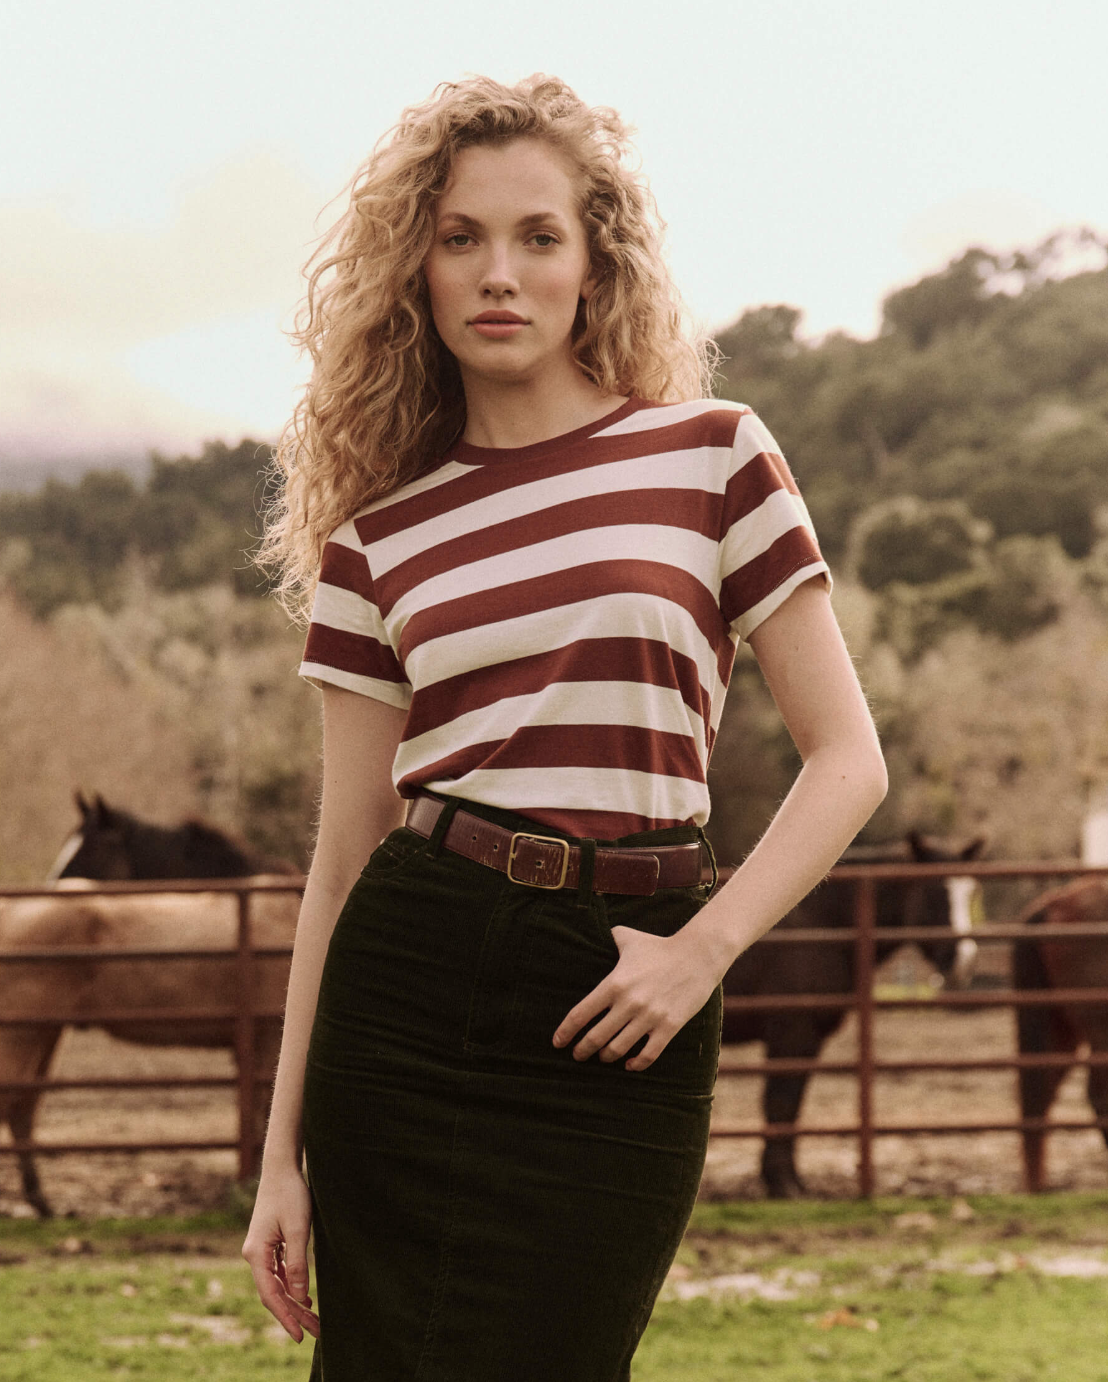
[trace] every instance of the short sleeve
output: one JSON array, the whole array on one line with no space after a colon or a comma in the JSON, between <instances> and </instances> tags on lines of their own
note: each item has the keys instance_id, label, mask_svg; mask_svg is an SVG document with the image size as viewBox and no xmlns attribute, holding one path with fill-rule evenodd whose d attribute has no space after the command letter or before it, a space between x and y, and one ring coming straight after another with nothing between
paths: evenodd
<instances>
[{"instance_id":1,"label":"short sleeve","mask_svg":"<svg viewBox=\"0 0 1108 1382\"><path fill-rule=\"evenodd\" d=\"M803 582L818 575L831 589L831 578L798 486L772 435L756 415L747 411L740 418L731 454L725 495L720 546L720 608L725 621L744 640Z\"/></svg>"},{"instance_id":2,"label":"short sleeve","mask_svg":"<svg viewBox=\"0 0 1108 1382\"><path fill-rule=\"evenodd\" d=\"M390 641L376 600L372 574L352 519L337 528L325 545L300 674L317 686L327 682L404 709L409 705L413 691Z\"/></svg>"}]
</instances>

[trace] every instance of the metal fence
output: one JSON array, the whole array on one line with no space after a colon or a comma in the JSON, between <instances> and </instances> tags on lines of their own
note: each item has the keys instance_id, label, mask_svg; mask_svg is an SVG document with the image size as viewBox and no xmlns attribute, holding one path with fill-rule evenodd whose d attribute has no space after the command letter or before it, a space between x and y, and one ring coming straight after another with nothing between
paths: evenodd
<instances>
[{"instance_id":1,"label":"metal fence","mask_svg":"<svg viewBox=\"0 0 1108 1382\"><path fill-rule=\"evenodd\" d=\"M1073 1130L1108 1127L1108 1119L1096 1118L1080 1122L1033 1119L899 1124L875 1122L873 1111L874 1080L883 1076L928 1071L992 1071L1039 1067L1100 1066L1108 1064L1108 1053L1042 1054L987 1058L883 1060L875 1050L874 1014L888 1009L1108 1005L1108 988L941 991L927 998L875 996L876 948L880 944L963 939L949 928L876 926L876 889L881 881L918 881L956 876L992 880L1108 876L1108 867L1089 867L1070 861L838 865L830 877L853 885L853 928L777 928L758 943L769 945L808 943L855 948L855 990L839 994L770 995L725 999L729 1007L783 1011L803 1009L848 1010L857 1014L857 1057L850 1061L780 1058L746 1063L724 1048L720 1075L750 1077L804 1072L854 1075L857 1085L855 1119L844 1124L713 1124L712 1137L753 1138L785 1134L846 1136L858 1140L858 1192L868 1197L874 1190L873 1144L877 1136ZM257 893L302 891L303 878L283 879L197 880L149 883L96 883L76 893L47 888L3 888L0 897L62 897L75 899L136 893L232 892L237 898L237 938L234 950L65 948L0 949L1 964L197 960L234 958L238 982L234 1008L191 1007L79 1012L81 1025L123 1021L174 1024L233 1020L237 1077L33 1079L0 1083L0 1092L49 1092L63 1089L236 1088L238 1108L238 1138L230 1140L42 1143L30 1139L0 1145L0 1152L51 1155L134 1151L237 1150L240 1180L255 1174L259 1149L257 1130L273 1071L256 1069L257 1024L280 1019L280 1010L263 1010L255 1001L256 960L291 954L290 946L255 946L252 938L251 897ZM1108 943L1108 922L1029 926L998 922L973 929L978 943L1059 939ZM74 1014L43 1009L32 1016L0 1013L0 1028L71 1023Z\"/></svg>"},{"instance_id":2,"label":"metal fence","mask_svg":"<svg viewBox=\"0 0 1108 1382\"><path fill-rule=\"evenodd\" d=\"M713 1137L745 1138L795 1134L853 1137L858 1143L857 1179L860 1194L866 1198L874 1192L873 1143L879 1136L1075 1131L1108 1127L1108 1119L1058 1121L1046 1118L934 1123L876 1123L873 1112L874 1081L880 1076L931 1071L990 1071L1108 1064L1108 1053L1013 1055L1003 1058L881 1060L875 1051L874 1020L877 1011L915 1008L965 1010L986 1007L1079 1006L1108 1004L1108 988L1050 989L941 990L932 996L877 997L873 988L877 944L952 940L956 934L947 928L876 926L876 887L880 881L910 881L966 876L981 879L1038 879L1080 876L1108 876L1108 868L1058 862L1002 862L838 865L830 877L853 884L853 929L779 928L764 936L760 944L795 944L808 942L855 947L855 984L853 993L726 998L728 1007L780 1011L803 1009L848 1010L857 1014L857 1057L852 1061L783 1058L744 1063L724 1051L720 1073L747 1076L812 1072L854 1075L857 1083L855 1120L835 1125L793 1124L712 1125ZM1059 939L1108 943L1108 921L1100 923L1050 925L990 924L974 928L972 938L980 943Z\"/></svg>"},{"instance_id":3,"label":"metal fence","mask_svg":"<svg viewBox=\"0 0 1108 1382\"><path fill-rule=\"evenodd\" d=\"M46 1092L67 1089L110 1090L153 1088L236 1088L239 1132L235 1140L92 1142L43 1143L29 1139L0 1145L0 1152L41 1155L86 1154L120 1151L166 1151L237 1150L239 1180L255 1175L259 1150L258 1114L266 1105L274 1071L257 1069L256 1040L258 1022L280 1020L282 1009L265 1010L255 1002L256 960L267 957L289 957L292 946L256 946L252 937L251 897L261 893L303 892L303 877L278 878L177 880L170 882L96 882L77 890L50 888L0 888L0 897L44 897L74 901L139 893L163 895L222 892L235 894L237 905L237 935L234 949L111 948L88 946L6 949L0 932L0 964L65 964L146 960L152 963L180 960L234 960L237 973L236 1000L232 1008L198 1005L178 1008L82 1009L76 1019L71 1012L43 1010L15 1016L0 1011L0 1028L50 1026L78 1021L83 1025L128 1022L177 1026L233 1020L237 1077L189 1077L58 1079L40 1078L0 1083L0 1092Z\"/></svg>"}]
</instances>

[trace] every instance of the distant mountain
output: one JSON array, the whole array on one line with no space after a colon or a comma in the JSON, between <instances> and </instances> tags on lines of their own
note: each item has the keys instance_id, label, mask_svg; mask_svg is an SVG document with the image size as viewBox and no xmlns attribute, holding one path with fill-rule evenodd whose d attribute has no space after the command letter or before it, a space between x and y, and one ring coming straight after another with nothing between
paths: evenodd
<instances>
[{"instance_id":1,"label":"distant mountain","mask_svg":"<svg viewBox=\"0 0 1108 1382\"><path fill-rule=\"evenodd\" d=\"M40 489L45 482L52 479L67 484L75 484L88 472L109 470L122 471L137 483L145 483L151 472L152 463L149 455L130 454L115 456L86 456L51 459L21 460L0 455L0 493L29 493Z\"/></svg>"}]
</instances>

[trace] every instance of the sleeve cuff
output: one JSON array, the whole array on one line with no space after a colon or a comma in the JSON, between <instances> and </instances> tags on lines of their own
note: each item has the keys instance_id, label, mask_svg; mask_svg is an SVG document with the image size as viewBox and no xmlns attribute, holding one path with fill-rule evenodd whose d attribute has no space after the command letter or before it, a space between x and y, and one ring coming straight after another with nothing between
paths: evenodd
<instances>
[{"instance_id":1,"label":"sleeve cuff","mask_svg":"<svg viewBox=\"0 0 1108 1382\"><path fill-rule=\"evenodd\" d=\"M824 560L808 562L793 571L759 602L746 611L732 626L744 642L758 626L785 602L791 593L806 581L815 577L821 577L825 588L830 593L833 583L829 568Z\"/></svg>"},{"instance_id":2,"label":"sleeve cuff","mask_svg":"<svg viewBox=\"0 0 1108 1382\"><path fill-rule=\"evenodd\" d=\"M409 685L364 676L316 662L304 661L299 668L299 675L321 690L324 684L334 685L405 710L410 706L412 691Z\"/></svg>"}]
</instances>

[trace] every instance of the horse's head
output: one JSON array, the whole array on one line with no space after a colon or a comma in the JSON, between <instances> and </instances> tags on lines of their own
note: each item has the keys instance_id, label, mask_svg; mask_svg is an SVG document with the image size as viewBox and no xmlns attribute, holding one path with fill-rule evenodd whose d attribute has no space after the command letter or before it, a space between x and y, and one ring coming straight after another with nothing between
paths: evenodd
<instances>
[{"instance_id":1,"label":"horse's head","mask_svg":"<svg viewBox=\"0 0 1108 1382\"><path fill-rule=\"evenodd\" d=\"M147 822L109 805L97 794L90 803L79 791L74 797L81 817L81 824L62 848L47 878L51 883L70 876L109 881L192 878L237 877L261 873L297 873L292 863L257 852L216 826L191 818L172 828Z\"/></svg>"},{"instance_id":2,"label":"horse's head","mask_svg":"<svg viewBox=\"0 0 1108 1382\"><path fill-rule=\"evenodd\" d=\"M909 885L909 899L904 920L906 925L947 926L959 936L958 941L938 941L924 943L921 948L928 959L954 988L967 988L971 982L978 946L972 935L974 924L982 915L981 891L979 881L972 877L952 875L944 879L927 880ZM912 831L907 838L913 861L923 863L945 863L968 862L979 857L986 847L987 839L979 836L960 849Z\"/></svg>"},{"instance_id":3,"label":"horse's head","mask_svg":"<svg viewBox=\"0 0 1108 1382\"><path fill-rule=\"evenodd\" d=\"M128 880L135 876L129 845L133 818L109 806L98 793L90 802L77 790L75 800L82 822L62 847L47 876L48 883L64 878L81 877L99 880Z\"/></svg>"}]
</instances>

